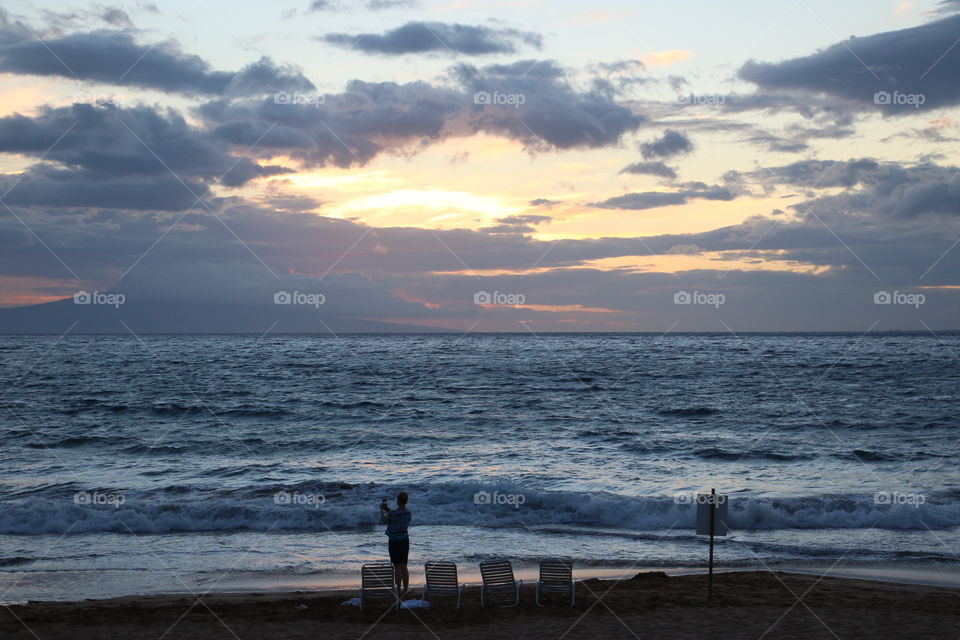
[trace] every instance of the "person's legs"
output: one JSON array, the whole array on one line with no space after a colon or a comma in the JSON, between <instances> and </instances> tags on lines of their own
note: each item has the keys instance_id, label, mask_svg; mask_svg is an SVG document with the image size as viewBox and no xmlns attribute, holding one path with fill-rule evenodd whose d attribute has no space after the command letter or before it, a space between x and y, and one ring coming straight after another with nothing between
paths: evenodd
<instances>
[{"instance_id":1,"label":"person's legs","mask_svg":"<svg viewBox=\"0 0 960 640\"><path fill-rule=\"evenodd\" d=\"M407 562L402 556L402 549L398 541L390 540L388 543L388 548L390 560L394 567L394 583L396 588L400 591L402 580L402 571L403 563Z\"/></svg>"},{"instance_id":2,"label":"person's legs","mask_svg":"<svg viewBox=\"0 0 960 640\"><path fill-rule=\"evenodd\" d=\"M408 567L409 545L409 539L398 541L396 568L398 573L398 580L400 584L401 593L406 593L409 587L409 574Z\"/></svg>"}]
</instances>

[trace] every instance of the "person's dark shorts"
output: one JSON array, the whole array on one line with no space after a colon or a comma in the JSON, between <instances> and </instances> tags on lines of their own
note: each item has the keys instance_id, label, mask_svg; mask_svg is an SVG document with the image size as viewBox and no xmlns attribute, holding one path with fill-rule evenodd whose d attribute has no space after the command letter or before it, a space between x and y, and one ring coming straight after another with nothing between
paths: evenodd
<instances>
[{"instance_id":1,"label":"person's dark shorts","mask_svg":"<svg viewBox=\"0 0 960 640\"><path fill-rule=\"evenodd\" d=\"M388 543L389 554L391 563L398 565L408 565L409 547L409 538L401 540L390 540Z\"/></svg>"}]
</instances>

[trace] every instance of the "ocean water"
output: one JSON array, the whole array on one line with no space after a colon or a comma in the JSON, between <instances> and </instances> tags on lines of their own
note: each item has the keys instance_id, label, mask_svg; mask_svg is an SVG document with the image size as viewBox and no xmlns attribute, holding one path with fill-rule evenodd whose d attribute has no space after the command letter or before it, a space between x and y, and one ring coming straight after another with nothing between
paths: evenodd
<instances>
[{"instance_id":1,"label":"ocean water","mask_svg":"<svg viewBox=\"0 0 960 640\"><path fill-rule=\"evenodd\" d=\"M960 549L960 491L958 430L960 341L959 335L526 335L286 336L0 336L0 600L63 599L154 592L223 590L356 583L359 564L386 558L386 539L375 515L380 500L406 489L413 515L411 564L442 558L457 561L465 572L489 555L509 556L522 571L544 556L569 556L584 571L701 567L707 558L704 539L694 534L693 494L712 488L729 496L731 535L718 541L717 562L726 567L815 566L956 568Z\"/></svg>"}]
</instances>

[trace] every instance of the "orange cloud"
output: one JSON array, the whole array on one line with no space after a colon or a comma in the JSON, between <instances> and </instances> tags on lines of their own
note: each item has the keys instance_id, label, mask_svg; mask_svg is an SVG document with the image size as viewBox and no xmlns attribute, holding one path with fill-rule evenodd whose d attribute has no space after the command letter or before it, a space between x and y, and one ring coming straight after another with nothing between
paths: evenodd
<instances>
[{"instance_id":1,"label":"orange cloud","mask_svg":"<svg viewBox=\"0 0 960 640\"><path fill-rule=\"evenodd\" d=\"M672 65L686 60L692 57L692 52L688 50L664 50L666 51L652 52L641 55L639 58L643 63L649 67L659 67Z\"/></svg>"}]
</instances>

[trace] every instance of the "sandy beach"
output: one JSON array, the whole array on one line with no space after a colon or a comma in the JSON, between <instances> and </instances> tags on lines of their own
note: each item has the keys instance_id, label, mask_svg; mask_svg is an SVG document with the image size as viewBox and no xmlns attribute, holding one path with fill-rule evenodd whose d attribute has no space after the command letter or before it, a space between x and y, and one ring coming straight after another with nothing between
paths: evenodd
<instances>
[{"instance_id":1,"label":"sandy beach","mask_svg":"<svg viewBox=\"0 0 960 640\"><path fill-rule=\"evenodd\" d=\"M660 638L664 639L855 638L957 638L960 621L957 589L783 573L739 572L716 575L713 600L706 599L706 575L670 576L660 573L642 573L631 579L617 581L589 579L578 584L576 608L553 602L541 608L534 605L531 585L526 585L522 605L515 609L480 609L478 587L469 588L461 611L440 603L429 610L389 611L378 607L364 612L342 605L352 592L299 592L268 594L212 594L200 599L189 596L147 596L65 603L33 603L4 608L0 638L84 639L159 638L171 639L245 638L382 638L386 639L429 638Z\"/></svg>"}]
</instances>

